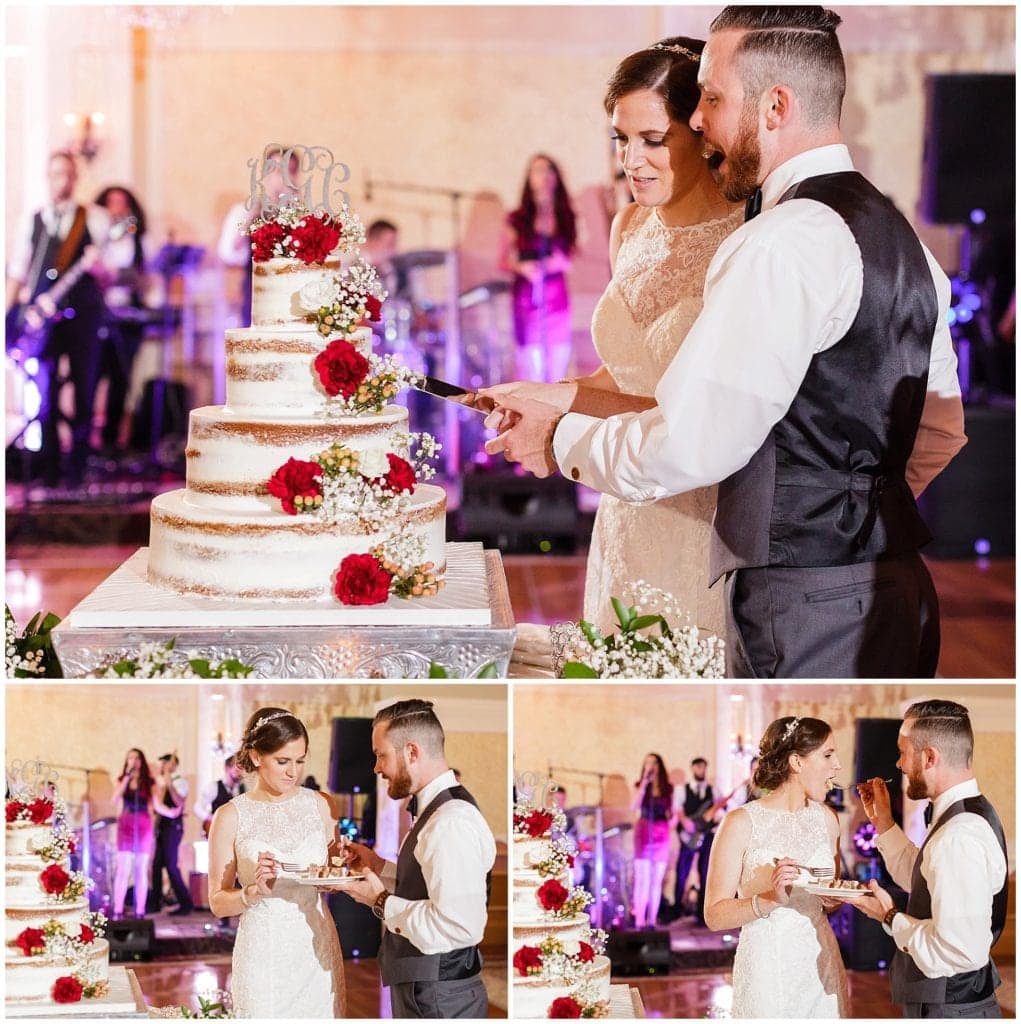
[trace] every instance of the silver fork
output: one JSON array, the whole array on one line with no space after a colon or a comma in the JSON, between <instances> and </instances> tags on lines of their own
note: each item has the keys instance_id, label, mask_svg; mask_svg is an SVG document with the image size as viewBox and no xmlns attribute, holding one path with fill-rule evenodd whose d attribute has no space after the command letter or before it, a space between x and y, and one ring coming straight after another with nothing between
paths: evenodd
<instances>
[{"instance_id":1,"label":"silver fork","mask_svg":"<svg viewBox=\"0 0 1021 1024\"><path fill-rule=\"evenodd\" d=\"M861 782L846 786L834 786L833 789L847 791L856 790L858 785L861 785L870 780L864 780ZM890 783L894 781L892 777L887 779L881 780L885 783Z\"/></svg>"},{"instance_id":2,"label":"silver fork","mask_svg":"<svg viewBox=\"0 0 1021 1024\"><path fill-rule=\"evenodd\" d=\"M834 872L832 868L811 867L799 864L792 864L788 866L796 867L809 873L816 878L834 878Z\"/></svg>"}]
</instances>

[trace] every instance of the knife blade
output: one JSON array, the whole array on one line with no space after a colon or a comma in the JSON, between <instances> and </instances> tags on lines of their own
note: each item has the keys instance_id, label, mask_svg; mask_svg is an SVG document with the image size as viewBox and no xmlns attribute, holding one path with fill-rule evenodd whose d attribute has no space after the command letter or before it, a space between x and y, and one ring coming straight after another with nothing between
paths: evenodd
<instances>
[{"instance_id":1,"label":"knife blade","mask_svg":"<svg viewBox=\"0 0 1021 1024\"><path fill-rule=\"evenodd\" d=\"M479 398L476 393L454 384L429 376L419 377L419 382L412 385L417 389L434 396L453 402L481 413L485 415L492 411L493 405L492 400L487 398Z\"/></svg>"}]
</instances>

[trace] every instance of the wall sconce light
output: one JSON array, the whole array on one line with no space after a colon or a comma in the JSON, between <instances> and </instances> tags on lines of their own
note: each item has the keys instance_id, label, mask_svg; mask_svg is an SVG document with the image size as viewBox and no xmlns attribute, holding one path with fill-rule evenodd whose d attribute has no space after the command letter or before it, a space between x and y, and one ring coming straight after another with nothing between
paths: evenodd
<instances>
[{"instance_id":1,"label":"wall sconce light","mask_svg":"<svg viewBox=\"0 0 1021 1024\"><path fill-rule=\"evenodd\" d=\"M76 131L77 137L68 147L71 152L89 163L95 158L99 151L101 142L98 136L98 131L105 123L105 114L101 111L94 111L83 116L70 112L64 115L63 120L66 127L71 130Z\"/></svg>"}]
</instances>

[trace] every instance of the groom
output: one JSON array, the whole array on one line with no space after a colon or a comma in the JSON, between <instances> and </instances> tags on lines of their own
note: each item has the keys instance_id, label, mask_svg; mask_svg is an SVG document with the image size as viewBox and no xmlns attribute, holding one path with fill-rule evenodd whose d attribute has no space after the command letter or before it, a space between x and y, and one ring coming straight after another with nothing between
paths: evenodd
<instances>
[{"instance_id":1,"label":"groom","mask_svg":"<svg viewBox=\"0 0 1021 1024\"><path fill-rule=\"evenodd\" d=\"M707 272L703 310L658 384L654 409L601 420L568 411L573 393L568 384L558 408L536 400L528 385L502 385L479 392L499 404L486 423L503 431L485 446L543 477L556 470L596 489L639 504L719 482L709 577L728 580L728 665L731 675L763 677L932 677L940 651L936 592L917 550L931 538L913 500L965 444L961 399L947 321L949 281L891 201L855 171L838 127L846 79L835 14L820 7L728 7L714 20L698 71L702 97L689 126L705 136L706 155L723 154L721 190L730 201L761 197L761 211L722 243Z\"/></svg>"},{"instance_id":2,"label":"groom","mask_svg":"<svg viewBox=\"0 0 1021 1024\"><path fill-rule=\"evenodd\" d=\"M373 722L372 741L376 773L386 780L388 796L395 801L410 796L409 810L415 822L401 845L397 864L385 861L366 846L354 842L347 846L348 864L367 878L342 890L371 908L385 926L379 960L382 983L390 987L394 1018L485 1018L488 1010L487 994L480 975L482 961L478 946L485 930L490 879L496 851L493 835L470 793L458 784L444 757L444 732L430 701L414 699L395 703L377 713Z\"/></svg>"},{"instance_id":3,"label":"groom","mask_svg":"<svg viewBox=\"0 0 1021 1024\"><path fill-rule=\"evenodd\" d=\"M858 898L853 905L868 916L881 922L898 947L889 973L893 1000L903 1005L905 1017L950 1017L997 1018L1002 1016L993 990L1001 983L989 952L1004 928L1007 904L1006 847L1003 830L993 806L981 795L972 770L973 734L967 708L951 701L927 700L908 707L898 738L899 766L906 778L909 799L931 799L932 823L919 850L893 822L889 793L881 779L873 779L857 787L865 812L878 832L877 846L893 879L909 893L906 910L902 913L876 881L869 883L875 896Z\"/></svg>"}]
</instances>

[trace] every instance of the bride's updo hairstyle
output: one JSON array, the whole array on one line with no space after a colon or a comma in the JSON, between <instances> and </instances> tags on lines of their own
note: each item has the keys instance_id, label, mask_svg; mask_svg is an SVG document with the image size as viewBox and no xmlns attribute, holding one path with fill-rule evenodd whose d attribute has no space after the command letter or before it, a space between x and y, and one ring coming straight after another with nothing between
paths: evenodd
<instances>
[{"instance_id":1,"label":"bride's updo hairstyle","mask_svg":"<svg viewBox=\"0 0 1021 1024\"><path fill-rule=\"evenodd\" d=\"M752 781L754 786L771 791L778 789L791 776L790 758L792 754L806 756L823 745L833 731L825 721L809 717L798 718L788 716L776 720L769 725L760 742L759 759Z\"/></svg>"},{"instance_id":2,"label":"bride's updo hairstyle","mask_svg":"<svg viewBox=\"0 0 1021 1024\"><path fill-rule=\"evenodd\" d=\"M685 37L669 37L649 47L631 54L618 65L609 81L604 99L604 108L611 118L618 102L625 96L641 90L650 90L661 96L671 119L686 126L700 99L697 77L699 62L706 41Z\"/></svg>"},{"instance_id":3,"label":"bride's updo hairstyle","mask_svg":"<svg viewBox=\"0 0 1021 1024\"><path fill-rule=\"evenodd\" d=\"M271 755L292 741L300 738L304 739L307 750L308 744L308 733L302 722L290 712L280 708L270 707L257 710L249 719L241 742L241 746L236 755L236 763L244 772L252 772L256 767L251 756L253 751L262 756Z\"/></svg>"}]
</instances>

